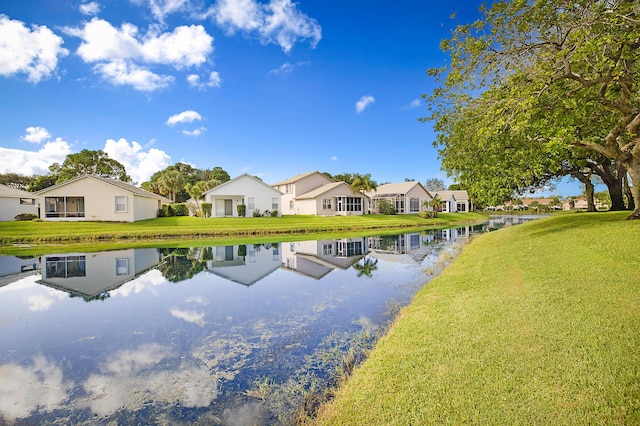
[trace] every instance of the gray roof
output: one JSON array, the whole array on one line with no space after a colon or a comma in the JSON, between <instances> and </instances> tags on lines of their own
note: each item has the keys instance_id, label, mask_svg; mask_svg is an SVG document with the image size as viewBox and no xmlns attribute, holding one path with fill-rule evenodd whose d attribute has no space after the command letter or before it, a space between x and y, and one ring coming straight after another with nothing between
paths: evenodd
<instances>
[{"instance_id":1,"label":"gray roof","mask_svg":"<svg viewBox=\"0 0 640 426\"><path fill-rule=\"evenodd\" d=\"M14 188L4 185L0 184L0 196L4 197L15 198L33 198L35 197L34 193Z\"/></svg>"},{"instance_id":2,"label":"gray roof","mask_svg":"<svg viewBox=\"0 0 640 426\"><path fill-rule=\"evenodd\" d=\"M424 188L420 182L414 181L407 182L403 182L384 184L377 187L375 191L367 191L367 196L374 198L381 198L399 196L405 194L418 185L421 187L430 195L428 191Z\"/></svg>"},{"instance_id":3,"label":"gray roof","mask_svg":"<svg viewBox=\"0 0 640 426\"><path fill-rule=\"evenodd\" d=\"M214 187L203 193L202 195L208 194L214 192L225 186L242 178L246 177L252 179L258 183L265 186L267 188L280 194L280 191L265 183L259 179L251 175L245 173L235 178Z\"/></svg>"},{"instance_id":4,"label":"gray roof","mask_svg":"<svg viewBox=\"0 0 640 426\"><path fill-rule=\"evenodd\" d=\"M311 171L313 172L309 172L297 175L291 178L287 179L271 184L271 186L276 186L294 183L304 178L314 174L319 174L326 178L329 181L333 181L325 175L318 171Z\"/></svg>"},{"instance_id":5,"label":"gray roof","mask_svg":"<svg viewBox=\"0 0 640 426\"><path fill-rule=\"evenodd\" d=\"M296 200L303 199L314 199L323 194L343 185L347 185L350 189L351 187L345 182L338 182L328 183L323 185L308 192L296 197Z\"/></svg>"},{"instance_id":6,"label":"gray roof","mask_svg":"<svg viewBox=\"0 0 640 426\"><path fill-rule=\"evenodd\" d=\"M456 201L465 201L469 200L468 192L465 190L454 190L452 191L437 191L434 196L437 196L442 199L448 199L452 196L454 197Z\"/></svg>"}]
</instances>

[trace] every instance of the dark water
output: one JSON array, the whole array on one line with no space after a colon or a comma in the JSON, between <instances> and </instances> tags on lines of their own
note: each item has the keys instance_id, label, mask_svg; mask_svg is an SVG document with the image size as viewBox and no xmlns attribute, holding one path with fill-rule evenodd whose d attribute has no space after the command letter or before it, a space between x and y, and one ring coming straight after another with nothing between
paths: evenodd
<instances>
[{"instance_id":1,"label":"dark water","mask_svg":"<svg viewBox=\"0 0 640 426\"><path fill-rule=\"evenodd\" d=\"M362 359L400 308L408 303L414 294L452 260L470 235L513 223L498 220L494 223L390 236L232 246L197 247L186 249L133 249L91 253L51 254L31 259L0 256L0 424L288 424L302 411L311 412L322 391Z\"/></svg>"}]
</instances>

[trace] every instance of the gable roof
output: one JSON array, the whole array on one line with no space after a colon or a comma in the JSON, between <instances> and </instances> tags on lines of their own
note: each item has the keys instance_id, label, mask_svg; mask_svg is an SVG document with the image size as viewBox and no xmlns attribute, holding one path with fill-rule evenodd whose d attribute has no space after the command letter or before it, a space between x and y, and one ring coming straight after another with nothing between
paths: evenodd
<instances>
[{"instance_id":1,"label":"gable roof","mask_svg":"<svg viewBox=\"0 0 640 426\"><path fill-rule=\"evenodd\" d=\"M35 193L26 191L19 189L14 188L4 185L0 184L0 197L19 198L34 198Z\"/></svg>"},{"instance_id":2,"label":"gable roof","mask_svg":"<svg viewBox=\"0 0 640 426\"><path fill-rule=\"evenodd\" d=\"M59 188L80 180L87 179L92 179L118 188L129 192L134 195L147 198L152 198L160 200L167 203L172 203L170 200L158 194L153 193L125 182L93 175L82 175L38 191L34 194L40 195L50 191L50 190Z\"/></svg>"},{"instance_id":3,"label":"gable roof","mask_svg":"<svg viewBox=\"0 0 640 426\"><path fill-rule=\"evenodd\" d=\"M465 190L453 190L451 191L438 191L434 194L442 199L447 198L451 199L449 198L452 196L454 197L456 201L468 201L469 199L468 192Z\"/></svg>"},{"instance_id":4,"label":"gable roof","mask_svg":"<svg viewBox=\"0 0 640 426\"><path fill-rule=\"evenodd\" d=\"M333 180L329 178L325 175L317 171L311 171L313 172L309 172L297 175L291 178L287 179L271 184L271 186L276 186L294 183L305 178L314 174L318 174L325 178L328 182L333 182Z\"/></svg>"},{"instance_id":5,"label":"gable roof","mask_svg":"<svg viewBox=\"0 0 640 426\"><path fill-rule=\"evenodd\" d=\"M244 178L249 178L262 185L269 189L269 190L277 192L279 195L281 192L257 178L251 175L245 173L237 177L212 188L201 195L209 194L234 182Z\"/></svg>"},{"instance_id":6,"label":"gable roof","mask_svg":"<svg viewBox=\"0 0 640 426\"><path fill-rule=\"evenodd\" d=\"M381 185L377 187L375 191L367 191L367 195L373 198L381 198L393 196L404 195L416 186L420 186L427 194L431 196L429 192L420 182L416 181L411 181L407 182L391 183Z\"/></svg>"},{"instance_id":7,"label":"gable roof","mask_svg":"<svg viewBox=\"0 0 640 426\"><path fill-rule=\"evenodd\" d=\"M321 195L339 187L345 185L349 188L355 193L349 184L345 182L341 181L339 182L334 182L325 184L299 196L295 197L296 200L305 199L312 199L316 198Z\"/></svg>"}]
</instances>

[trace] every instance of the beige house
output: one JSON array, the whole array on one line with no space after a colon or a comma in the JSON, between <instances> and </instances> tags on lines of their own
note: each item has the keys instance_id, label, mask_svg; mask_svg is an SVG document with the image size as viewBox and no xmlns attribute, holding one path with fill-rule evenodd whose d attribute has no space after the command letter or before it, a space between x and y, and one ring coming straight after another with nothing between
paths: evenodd
<instances>
[{"instance_id":1,"label":"beige house","mask_svg":"<svg viewBox=\"0 0 640 426\"><path fill-rule=\"evenodd\" d=\"M361 215L368 210L368 198L363 194L354 190L346 182L335 182L319 172L315 171L295 176L271 185L282 193L282 214L296 214L329 216L340 215L344 216Z\"/></svg>"},{"instance_id":2,"label":"beige house","mask_svg":"<svg viewBox=\"0 0 640 426\"><path fill-rule=\"evenodd\" d=\"M441 199L443 202L442 212L469 212L473 210L473 205L466 190L455 190L451 191L438 191L433 195Z\"/></svg>"},{"instance_id":3,"label":"beige house","mask_svg":"<svg viewBox=\"0 0 640 426\"><path fill-rule=\"evenodd\" d=\"M159 195L149 192L130 184L124 182L91 175L83 175L44 189L35 193L40 207L40 218L49 221L107 221L130 222L158 217L157 213L164 203L170 205L171 201Z\"/></svg>"},{"instance_id":4,"label":"beige house","mask_svg":"<svg viewBox=\"0 0 640 426\"><path fill-rule=\"evenodd\" d=\"M29 192L17 189L0 184L0 221L13 221L17 215L24 213L29 213L38 215L38 205L36 201L36 197L34 193Z\"/></svg>"},{"instance_id":5,"label":"beige house","mask_svg":"<svg viewBox=\"0 0 640 426\"><path fill-rule=\"evenodd\" d=\"M367 194L371 199L371 213L378 213L380 202L385 201L391 203L394 207L397 214L416 214L422 211L426 211L425 202L430 201L433 197L424 187L420 182L414 181L409 182L391 183L378 186L375 191L368 192Z\"/></svg>"},{"instance_id":6,"label":"beige house","mask_svg":"<svg viewBox=\"0 0 640 426\"><path fill-rule=\"evenodd\" d=\"M246 216L251 217L255 213L264 214L276 211L279 217L281 214L281 192L256 178L245 173L233 179L211 189L203 194L205 201L212 204L212 217L238 217L238 205L246 205Z\"/></svg>"}]
</instances>

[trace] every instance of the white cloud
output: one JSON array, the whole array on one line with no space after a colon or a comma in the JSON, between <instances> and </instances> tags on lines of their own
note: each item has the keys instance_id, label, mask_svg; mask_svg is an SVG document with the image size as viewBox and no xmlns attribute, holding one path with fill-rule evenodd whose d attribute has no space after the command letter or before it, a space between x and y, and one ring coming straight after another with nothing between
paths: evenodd
<instances>
[{"instance_id":1,"label":"white cloud","mask_svg":"<svg viewBox=\"0 0 640 426\"><path fill-rule=\"evenodd\" d=\"M188 136L192 136L196 137L201 135L208 130L204 127L200 127L191 131L185 130L182 131L182 133Z\"/></svg>"},{"instance_id":2,"label":"white cloud","mask_svg":"<svg viewBox=\"0 0 640 426\"><path fill-rule=\"evenodd\" d=\"M32 126L25 129L26 133L21 139L32 143L40 143L51 138L51 134L47 130L47 129L42 127L36 126L34 127Z\"/></svg>"},{"instance_id":3,"label":"white cloud","mask_svg":"<svg viewBox=\"0 0 640 426\"><path fill-rule=\"evenodd\" d=\"M85 15L94 16L98 15L101 9L101 8L98 2L92 1L93 2L84 3L79 6L79 9L81 13Z\"/></svg>"},{"instance_id":4,"label":"white cloud","mask_svg":"<svg viewBox=\"0 0 640 426\"><path fill-rule=\"evenodd\" d=\"M410 109L419 107L421 104L421 103L420 99L414 99L408 104L402 107L402 109Z\"/></svg>"},{"instance_id":5,"label":"white cloud","mask_svg":"<svg viewBox=\"0 0 640 426\"><path fill-rule=\"evenodd\" d=\"M221 87L221 83L222 81L218 72L214 71L209 74L208 81L204 82L200 82L200 76L196 74L192 74L187 77L187 81L191 86L200 90L205 90L208 88L214 87L218 88Z\"/></svg>"},{"instance_id":6,"label":"white cloud","mask_svg":"<svg viewBox=\"0 0 640 426\"><path fill-rule=\"evenodd\" d=\"M181 309L174 307L170 309L170 313L173 317L184 320L188 322L193 323L202 327L205 323L204 318L204 312L200 311L188 310Z\"/></svg>"},{"instance_id":7,"label":"white cloud","mask_svg":"<svg viewBox=\"0 0 640 426\"><path fill-rule=\"evenodd\" d=\"M187 110L177 114L173 115L168 118L166 124L170 126L174 126L180 123L190 123L197 120L198 121L202 120L202 116L195 111L191 110Z\"/></svg>"},{"instance_id":8,"label":"white cloud","mask_svg":"<svg viewBox=\"0 0 640 426\"><path fill-rule=\"evenodd\" d=\"M44 412L49 412L62 407L69 397L74 386L72 382L65 382L62 369L53 362L41 355L37 355L25 366L14 364L8 364L0 365L0 377L2 377L2 387L0 387L0 414L9 419L17 419L26 417L36 410L40 410Z\"/></svg>"},{"instance_id":9,"label":"white cloud","mask_svg":"<svg viewBox=\"0 0 640 426\"><path fill-rule=\"evenodd\" d=\"M254 0L217 0L215 4L204 16L212 15L217 24L231 34L238 30L249 33L256 32L263 43L270 43L279 45L285 52L289 52L297 41L303 39L310 39L313 47L319 42L322 36L321 27L316 20L297 10L297 5L290 0L272 0L267 4L261 4Z\"/></svg>"},{"instance_id":10,"label":"white cloud","mask_svg":"<svg viewBox=\"0 0 640 426\"><path fill-rule=\"evenodd\" d=\"M48 142L38 151L28 151L15 149L11 149L0 147L0 173L18 173L26 175L46 175L49 171L49 166L54 163L62 163L65 159L67 155L72 153L71 149L68 143L60 138L56 138L56 140Z\"/></svg>"},{"instance_id":11,"label":"white cloud","mask_svg":"<svg viewBox=\"0 0 640 426\"><path fill-rule=\"evenodd\" d=\"M362 96L356 104L356 112L359 113L363 112L367 107L375 102L375 98L374 97L369 95L364 95L366 96Z\"/></svg>"},{"instance_id":12,"label":"white cloud","mask_svg":"<svg viewBox=\"0 0 640 426\"><path fill-rule=\"evenodd\" d=\"M0 75L7 76L25 73L29 82L36 83L54 73L58 65L59 58L68 55L68 50L61 47L63 39L54 33L46 26L33 25L31 30L25 26L23 22L11 20L5 15L0 15Z\"/></svg>"},{"instance_id":13,"label":"white cloud","mask_svg":"<svg viewBox=\"0 0 640 426\"><path fill-rule=\"evenodd\" d=\"M114 85L130 85L135 89L140 91L149 92L168 87L174 82L174 76L160 75L156 74L144 68L119 60L115 60L111 62L98 64L93 69L100 74L102 78Z\"/></svg>"},{"instance_id":14,"label":"white cloud","mask_svg":"<svg viewBox=\"0 0 640 426\"><path fill-rule=\"evenodd\" d=\"M161 76L148 69L153 65L168 65L178 70L199 65L207 61L208 57L213 51L213 39L201 25L180 26L169 32L159 33L154 26L145 34L141 34L135 25L125 22L118 29L105 20L94 18L81 28L64 28L67 34L81 38L82 41L76 52L85 62L98 64L93 68L107 80L118 85L126 84L142 91L153 91L170 85L175 79L171 76Z\"/></svg>"},{"instance_id":15,"label":"white cloud","mask_svg":"<svg viewBox=\"0 0 640 426\"><path fill-rule=\"evenodd\" d=\"M105 143L103 150L109 157L121 163L134 182L142 183L149 180L153 173L162 170L171 164L171 157L161 150L152 148L145 152L142 146L137 142L133 140L130 144L125 138L120 138L117 142L113 139L108 139Z\"/></svg>"},{"instance_id":16,"label":"white cloud","mask_svg":"<svg viewBox=\"0 0 640 426\"><path fill-rule=\"evenodd\" d=\"M333 161L337 161L338 159L338 157L336 156L332 156L329 158Z\"/></svg>"},{"instance_id":17,"label":"white cloud","mask_svg":"<svg viewBox=\"0 0 640 426\"><path fill-rule=\"evenodd\" d=\"M287 76L289 75L297 68L304 65L307 65L311 62L305 61L301 61L303 62L298 62L294 64L287 62L275 69L270 70L268 74L272 75Z\"/></svg>"},{"instance_id":18,"label":"white cloud","mask_svg":"<svg viewBox=\"0 0 640 426\"><path fill-rule=\"evenodd\" d=\"M153 15L157 19L161 22L163 22L166 16L170 14L183 10L189 6L189 0L148 0L148 3Z\"/></svg>"}]
</instances>

